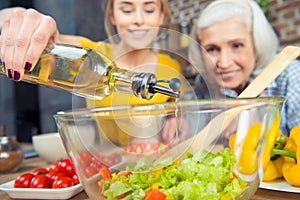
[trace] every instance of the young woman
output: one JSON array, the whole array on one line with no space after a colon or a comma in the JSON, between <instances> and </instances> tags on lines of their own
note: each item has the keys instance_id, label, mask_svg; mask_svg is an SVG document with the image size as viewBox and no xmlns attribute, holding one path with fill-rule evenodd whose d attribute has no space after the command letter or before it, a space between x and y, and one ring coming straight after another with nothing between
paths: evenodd
<instances>
[{"instance_id":1,"label":"young woman","mask_svg":"<svg viewBox=\"0 0 300 200\"><path fill-rule=\"evenodd\" d=\"M30 70L37 62L43 50L48 44L55 43L63 43L92 48L100 51L112 59L119 67L134 71L154 73L159 80L169 80L175 77L180 78L184 84L184 79L182 75L182 70L177 61L165 54L159 53L152 51L151 46L158 34L160 26L170 20L170 15L167 0L108 0L107 4L105 25L109 37L108 42L95 42L83 37L66 35L60 34L55 21L52 17L44 15L33 9L23 10L19 10L13 13L11 17L4 23L1 36L1 58L8 72L8 77L13 80L19 81L23 78L24 70ZM149 104L170 101L169 97L165 95L157 94L150 100L144 100L131 95L117 93L113 93L105 99L98 101L87 100L87 106L91 108L96 107L139 104ZM117 132L118 130L114 131L115 124L106 125L102 127L111 132ZM120 136L117 142L125 141Z\"/></svg>"},{"instance_id":2,"label":"young woman","mask_svg":"<svg viewBox=\"0 0 300 200\"><path fill-rule=\"evenodd\" d=\"M190 60L194 66L199 66L200 74L196 77L195 92L199 98L224 97L237 97L247 86L274 58L279 48L279 42L275 32L257 3L253 0L218 0L213 2L204 9L200 15L191 34L191 38L198 41L202 48L196 45L191 45L189 51ZM298 112L300 105L300 89L299 85L300 81L300 66L299 62L295 61L270 84L261 95L276 96L285 96L287 100L284 106L281 121L281 129L286 135L295 126L300 124L300 113Z\"/></svg>"},{"instance_id":3,"label":"young woman","mask_svg":"<svg viewBox=\"0 0 300 200\"><path fill-rule=\"evenodd\" d=\"M37 62L43 50L48 44L55 43L61 43L92 48L100 51L110 57L121 68L137 71L142 71L154 73L158 79L168 79L176 77L183 72L177 61L166 55L152 51L151 46L157 36L160 26L169 21L170 17L167 0L109 0L107 4L105 25L109 36L109 41L114 43L109 45L105 42L95 42L83 37L66 35L61 34L57 28L56 23L52 17L44 15L33 9L15 11L10 18L4 22L1 37L1 58L8 72L8 77L13 80L18 81L22 79L25 70L30 70ZM128 98L124 101L117 101L112 103L110 98L114 95L105 100L92 105L93 107L100 106L143 103L163 102L169 99L167 96L157 94L151 101L139 99L133 96L123 96Z\"/></svg>"}]
</instances>

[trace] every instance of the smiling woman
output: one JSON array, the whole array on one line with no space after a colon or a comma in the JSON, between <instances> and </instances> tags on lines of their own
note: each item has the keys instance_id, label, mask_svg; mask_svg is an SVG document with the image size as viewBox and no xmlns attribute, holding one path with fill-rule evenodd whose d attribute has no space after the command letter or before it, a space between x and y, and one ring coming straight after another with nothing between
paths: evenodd
<instances>
[{"instance_id":1,"label":"smiling woman","mask_svg":"<svg viewBox=\"0 0 300 200\"><path fill-rule=\"evenodd\" d=\"M197 45L190 45L189 54L190 61L194 66L198 66L200 74L196 77L195 90L198 98L209 98L210 91L218 94L215 96L235 98L252 82L271 61L277 53L279 49L279 44L277 36L271 25L268 21L265 15L255 0L216 0L207 6L200 14L190 36L201 44L202 48ZM284 96L288 99L283 109L280 128L287 136L292 128L300 124L299 102L300 86L299 87L300 79L298 75L300 72L300 65L299 61L295 61L284 71L262 92L261 96ZM202 85L207 85L214 90L209 91Z\"/></svg>"},{"instance_id":2,"label":"smiling woman","mask_svg":"<svg viewBox=\"0 0 300 200\"><path fill-rule=\"evenodd\" d=\"M55 19L49 15L45 15L38 11L33 9L15 12L6 22L3 27L3 31L1 35L1 40L3 44L1 47L1 60L3 61L8 72L8 78L15 81L21 81L25 71L30 71L35 65L46 46L55 43L62 43L91 48L104 54L116 63L118 67L137 72L145 72L155 74L158 80L169 80L175 77L180 79L183 84L185 81L179 63L168 55L153 50L152 46L159 32L160 26L169 21L169 9L167 0L108 0L106 14L106 26L107 32L110 37L105 41L101 41L95 42L85 37L60 34ZM122 94L114 92L103 100L87 100L87 107L100 107L107 106L160 103L175 100L164 95L157 94L150 100L139 99L133 95ZM116 142L125 142L124 137L122 132L113 140ZM105 127L118 127L112 120L112 124L106 124ZM116 30L118 35L114 35L113 30ZM12 38L9 42L4 38ZM11 46L11 42L18 45ZM184 92L184 85L180 90Z\"/></svg>"}]
</instances>

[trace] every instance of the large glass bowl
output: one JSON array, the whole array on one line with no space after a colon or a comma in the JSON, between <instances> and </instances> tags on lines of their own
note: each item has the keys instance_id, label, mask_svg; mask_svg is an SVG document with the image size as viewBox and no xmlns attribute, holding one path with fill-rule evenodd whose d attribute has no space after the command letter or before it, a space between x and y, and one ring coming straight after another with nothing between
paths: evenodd
<instances>
[{"instance_id":1,"label":"large glass bowl","mask_svg":"<svg viewBox=\"0 0 300 200\"><path fill-rule=\"evenodd\" d=\"M117 173L129 166L136 166L137 160L147 160L157 168L140 169L138 173L153 173L159 169L164 170L170 163L170 159L174 163L182 162L187 153L195 154L197 152L202 152L201 156L206 155L210 152L214 154L230 149L236 159L233 169L231 180L238 177L246 182L242 194L238 195L238 199L249 199L257 190L262 174L261 159L263 154L267 136L270 131L278 130L282 106L285 98L279 97L262 97L250 99L200 100L150 105L110 107L90 109L81 109L58 112L54 117L58 127L58 131L63 141L65 147L74 162L82 184L90 199L104 199L104 195L100 193L99 182L102 178L99 171L105 165L113 172ZM212 183L207 183L206 188L215 187L217 191L222 190L223 185ZM213 176L217 173L208 171L204 173ZM171 138L165 137L166 131ZM158 183L155 188L160 188ZM242 106L247 106L241 110ZM192 137L197 135L201 137Z\"/></svg>"}]
</instances>

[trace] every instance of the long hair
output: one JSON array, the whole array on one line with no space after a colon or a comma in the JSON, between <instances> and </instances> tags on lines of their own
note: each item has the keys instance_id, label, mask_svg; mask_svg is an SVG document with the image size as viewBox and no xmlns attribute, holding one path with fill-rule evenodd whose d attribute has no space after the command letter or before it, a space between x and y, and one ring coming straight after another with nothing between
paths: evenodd
<instances>
[{"instance_id":1,"label":"long hair","mask_svg":"<svg viewBox=\"0 0 300 200\"><path fill-rule=\"evenodd\" d=\"M256 59L254 71L251 73L250 80L254 79L273 58L278 50L279 46L279 41L277 36L274 30L261 9L257 3L253 0L216 0L207 6L202 12L193 27L190 35L192 40L196 40L201 43L201 38L198 38L199 34L203 28L207 27L216 22L219 22L227 19L231 17L236 16L243 20L248 27L252 34L252 38L254 43ZM202 56L203 51L199 45L195 45L193 42L189 49L189 58L191 63L198 69L200 73L205 73L205 69Z\"/></svg>"}]
</instances>

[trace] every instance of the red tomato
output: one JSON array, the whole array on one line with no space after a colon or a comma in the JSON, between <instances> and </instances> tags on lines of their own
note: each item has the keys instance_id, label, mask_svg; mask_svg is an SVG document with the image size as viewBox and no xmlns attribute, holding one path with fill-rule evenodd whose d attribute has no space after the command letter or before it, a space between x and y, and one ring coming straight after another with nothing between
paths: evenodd
<instances>
[{"instance_id":1,"label":"red tomato","mask_svg":"<svg viewBox=\"0 0 300 200\"><path fill-rule=\"evenodd\" d=\"M96 157L92 157L91 160L91 165L93 165L96 169L100 169L103 165L103 163L98 159Z\"/></svg>"},{"instance_id":2,"label":"red tomato","mask_svg":"<svg viewBox=\"0 0 300 200\"><path fill-rule=\"evenodd\" d=\"M84 152L77 155L78 157L78 162L81 168L84 168L90 164L91 162L92 155L87 151L88 152Z\"/></svg>"},{"instance_id":3,"label":"red tomato","mask_svg":"<svg viewBox=\"0 0 300 200\"><path fill-rule=\"evenodd\" d=\"M165 194L158 190L150 190L146 192L146 196L144 200L165 200L167 196Z\"/></svg>"},{"instance_id":4,"label":"red tomato","mask_svg":"<svg viewBox=\"0 0 300 200\"><path fill-rule=\"evenodd\" d=\"M58 173L54 171L50 171L46 174L47 178L48 176L51 180L53 176L57 174Z\"/></svg>"},{"instance_id":5,"label":"red tomato","mask_svg":"<svg viewBox=\"0 0 300 200\"><path fill-rule=\"evenodd\" d=\"M87 178L88 178L98 173L98 169L97 169L91 165L89 166L88 166L84 169L84 173Z\"/></svg>"},{"instance_id":6,"label":"red tomato","mask_svg":"<svg viewBox=\"0 0 300 200\"><path fill-rule=\"evenodd\" d=\"M29 188L30 186L31 181L34 176L32 173L27 173L23 174L16 178L15 182L14 183L14 187L17 188Z\"/></svg>"},{"instance_id":7,"label":"red tomato","mask_svg":"<svg viewBox=\"0 0 300 200\"><path fill-rule=\"evenodd\" d=\"M41 175L37 175L33 177L30 184L30 188L51 188L51 179L44 174L39 174Z\"/></svg>"},{"instance_id":8,"label":"red tomato","mask_svg":"<svg viewBox=\"0 0 300 200\"><path fill-rule=\"evenodd\" d=\"M68 159L62 159L64 160L60 160L58 163L58 172L64 173L67 177L71 177L75 174L75 170L72 162Z\"/></svg>"},{"instance_id":9,"label":"red tomato","mask_svg":"<svg viewBox=\"0 0 300 200\"><path fill-rule=\"evenodd\" d=\"M54 181L52 185L52 188L56 189L57 188L65 188L70 187L75 185L74 181L70 178L68 177L60 177Z\"/></svg>"},{"instance_id":10,"label":"red tomato","mask_svg":"<svg viewBox=\"0 0 300 200\"><path fill-rule=\"evenodd\" d=\"M38 168L36 169L32 172L35 176L41 174L47 174L48 172L49 171L45 168Z\"/></svg>"},{"instance_id":11,"label":"red tomato","mask_svg":"<svg viewBox=\"0 0 300 200\"><path fill-rule=\"evenodd\" d=\"M112 175L108 167L107 166L103 166L100 170L100 175L101 175L103 179L111 179L112 177Z\"/></svg>"},{"instance_id":12,"label":"red tomato","mask_svg":"<svg viewBox=\"0 0 300 200\"><path fill-rule=\"evenodd\" d=\"M56 173L58 174L54 174L51 178L51 183L53 184L54 181L61 177L65 177L67 176L63 173Z\"/></svg>"},{"instance_id":13,"label":"red tomato","mask_svg":"<svg viewBox=\"0 0 300 200\"><path fill-rule=\"evenodd\" d=\"M73 182L77 184L81 183L80 182L79 178L77 174L74 174L72 177Z\"/></svg>"},{"instance_id":14,"label":"red tomato","mask_svg":"<svg viewBox=\"0 0 300 200\"><path fill-rule=\"evenodd\" d=\"M58 171L58 162L53 162L50 166L48 170L49 171L53 171L57 173Z\"/></svg>"}]
</instances>

